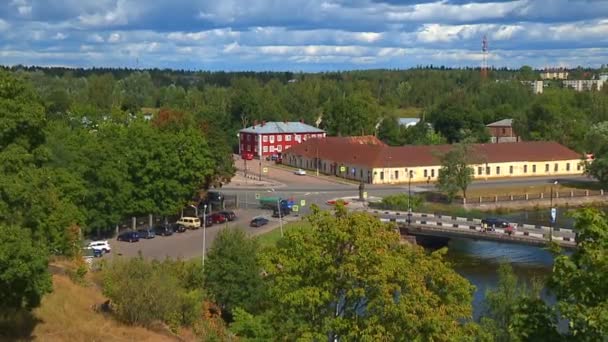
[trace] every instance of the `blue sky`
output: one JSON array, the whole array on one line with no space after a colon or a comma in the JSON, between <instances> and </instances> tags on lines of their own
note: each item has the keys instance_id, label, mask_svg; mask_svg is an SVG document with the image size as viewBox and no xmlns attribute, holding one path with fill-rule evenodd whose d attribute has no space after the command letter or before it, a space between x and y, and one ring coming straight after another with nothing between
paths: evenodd
<instances>
[{"instance_id":1,"label":"blue sky","mask_svg":"<svg viewBox=\"0 0 608 342\"><path fill-rule=\"evenodd\" d=\"M2 0L0 7L0 64L9 65L15 64L82 67L125 67L218 70L270 70L315 71L377 68L407 68L419 65L479 66L481 58L481 40L484 34L489 38L489 65L519 67L525 64L539 68L559 66L598 66L608 63L608 0L439 0L408 1L392 0L130 0Z\"/></svg>"}]
</instances>

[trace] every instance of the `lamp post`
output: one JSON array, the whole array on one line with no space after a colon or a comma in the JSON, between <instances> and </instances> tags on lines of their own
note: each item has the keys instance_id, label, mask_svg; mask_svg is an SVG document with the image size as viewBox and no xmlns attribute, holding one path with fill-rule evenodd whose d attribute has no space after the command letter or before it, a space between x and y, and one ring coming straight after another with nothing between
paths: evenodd
<instances>
[{"instance_id":1,"label":"lamp post","mask_svg":"<svg viewBox=\"0 0 608 342\"><path fill-rule=\"evenodd\" d=\"M259 165L259 179L261 182L262 178L262 160L260 156Z\"/></svg>"},{"instance_id":2,"label":"lamp post","mask_svg":"<svg viewBox=\"0 0 608 342\"><path fill-rule=\"evenodd\" d=\"M277 207L279 218L280 223L280 227L281 237L283 237L283 226L282 219L281 206L280 199L281 198L277 199Z\"/></svg>"},{"instance_id":3,"label":"lamp post","mask_svg":"<svg viewBox=\"0 0 608 342\"><path fill-rule=\"evenodd\" d=\"M206 210L207 206L206 203L203 207L203 244L202 263L202 267L204 271L205 262L206 246Z\"/></svg>"},{"instance_id":4,"label":"lamp post","mask_svg":"<svg viewBox=\"0 0 608 342\"><path fill-rule=\"evenodd\" d=\"M195 210L195 217L198 217L198 207L194 205L188 205Z\"/></svg>"},{"instance_id":5,"label":"lamp post","mask_svg":"<svg viewBox=\"0 0 608 342\"><path fill-rule=\"evenodd\" d=\"M553 207L553 199L554 185L555 185L559 184L557 180L553 182L551 186L550 197L550 233L549 240L552 241L553 225L556 219L556 217L557 213L556 208Z\"/></svg>"},{"instance_id":6,"label":"lamp post","mask_svg":"<svg viewBox=\"0 0 608 342\"><path fill-rule=\"evenodd\" d=\"M409 170L405 169L408 173L408 225L411 224L412 207L411 206L411 180L413 175L413 171Z\"/></svg>"}]
</instances>

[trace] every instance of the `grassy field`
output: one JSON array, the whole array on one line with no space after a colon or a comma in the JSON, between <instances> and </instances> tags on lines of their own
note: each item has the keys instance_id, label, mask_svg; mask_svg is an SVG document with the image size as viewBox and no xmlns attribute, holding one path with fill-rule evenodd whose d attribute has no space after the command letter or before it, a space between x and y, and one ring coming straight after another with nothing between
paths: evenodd
<instances>
[{"instance_id":1,"label":"grassy field","mask_svg":"<svg viewBox=\"0 0 608 342\"><path fill-rule=\"evenodd\" d=\"M554 185L550 184L544 184L525 186L508 186L485 188L475 188L467 190L467 197L469 198L491 196L496 196L534 194L544 193L548 195L551 191L551 187L555 191L563 192L589 190L601 190L598 182L566 182Z\"/></svg>"},{"instance_id":2,"label":"grassy field","mask_svg":"<svg viewBox=\"0 0 608 342\"><path fill-rule=\"evenodd\" d=\"M33 311L31 315L24 314L17 320L17 324L13 324L13 329L20 332L17 336L4 336L0 333L0 340L5 340L28 341L32 340L49 341L175 341L175 338L140 327L125 326L103 313L95 311L96 306L105 302L105 298L98 287L94 285L84 286L74 284L68 276L55 274L53 278L54 289L52 293L44 297L41 306Z\"/></svg>"},{"instance_id":3,"label":"grassy field","mask_svg":"<svg viewBox=\"0 0 608 342\"><path fill-rule=\"evenodd\" d=\"M281 238L281 234L280 227L278 227L268 232L257 236L257 238L262 248L268 247L276 245L277 241ZM299 221L297 222L292 222L288 223L283 226L283 231L284 233L288 231L297 228L308 229L312 226L306 221Z\"/></svg>"}]
</instances>

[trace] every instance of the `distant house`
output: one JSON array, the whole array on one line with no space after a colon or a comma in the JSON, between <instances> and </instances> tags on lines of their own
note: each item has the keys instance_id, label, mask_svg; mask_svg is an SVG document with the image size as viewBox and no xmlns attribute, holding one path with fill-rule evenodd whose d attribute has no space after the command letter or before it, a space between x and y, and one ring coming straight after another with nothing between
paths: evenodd
<instances>
[{"instance_id":1,"label":"distant house","mask_svg":"<svg viewBox=\"0 0 608 342\"><path fill-rule=\"evenodd\" d=\"M567 80L563 81L564 87L568 87L580 92L585 91L592 91L597 90L597 91L601 90L605 82L606 81L602 78L595 80Z\"/></svg>"},{"instance_id":2,"label":"distant house","mask_svg":"<svg viewBox=\"0 0 608 342\"><path fill-rule=\"evenodd\" d=\"M490 134L492 143L520 142L520 138L513 130L513 119L503 119L486 125Z\"/></svg>"},{"instance_id":3,"label":"distant house","mask_svg":"<svg viewBox=\"0 0 608 342\"><path fill-rule=\"evenodd\" d=\"M541 79L546 80L564 80L568 79L569 73L566 69L560 68L553 68L551 69L547 69L540 73L540 75Z\"/></svg>"},{"instance_id":4,"label":"distant house","mask_svg":"<svg viewBox=\"0 0 608 342\"><path fill-rule=\"evenodd\" d=\"M323 138L326 134L324 130L299 122L267 122L263 121L260 124L256 123L252 126L239 131L239 154L250 153L258 157L276 155L283 152L293 146L301 143L310 138Z\"/></svg>"}]
</instances>

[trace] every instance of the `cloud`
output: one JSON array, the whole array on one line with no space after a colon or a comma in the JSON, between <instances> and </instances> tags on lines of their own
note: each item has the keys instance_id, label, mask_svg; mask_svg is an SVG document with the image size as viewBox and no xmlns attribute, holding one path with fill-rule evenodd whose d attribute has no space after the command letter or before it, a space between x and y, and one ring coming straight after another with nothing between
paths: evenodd
<instances>
[{"instance_id":1,"label":"cloud","mask_svg":"<svg viewBox=\"0 0 608 342\"><path fill-rule=\"evenodd\" d=\"M0 49L5 64L71 65L78 66L129 66L203 69L256 70L330 70L356 68L404 68L418 65L477 66L481 57L481 39L486 34L490 44L490 64L517 67L524 64L542 67L552 64L574 66L581 64L596 65L607 62L608 34L608 1L562 0L541 1L531 0L295 0L288 1L268 0L247 1L241 0L204 1L194 0L147 0L9 0L0 5Z\"/></svg>"}]
</instances>

